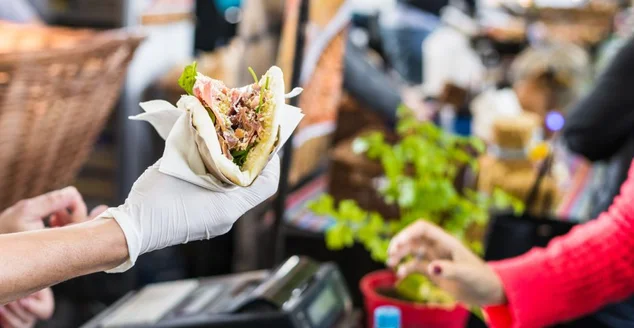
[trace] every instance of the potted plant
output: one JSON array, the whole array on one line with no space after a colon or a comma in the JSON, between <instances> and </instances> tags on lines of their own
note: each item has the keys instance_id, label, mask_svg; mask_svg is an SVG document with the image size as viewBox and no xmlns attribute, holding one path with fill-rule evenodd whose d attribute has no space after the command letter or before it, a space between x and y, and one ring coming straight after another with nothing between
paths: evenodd
<instances>
[{"instance_id":1,"label":"potted plant","mask_svg":"<svg viewBox=\"0 0 634 328\"><path fill-rule=\"evenodd\" d=\"M392 237L405 227L416 220L423 219L433 222L463 241L475 252L482 253L481 232L488 219L489 209L494 208L512 208L517 211L522 211L522 203L498 189L489 196L466 188L457 188L455 182L463 168L477 169L477 154L484 152L484 143L472 137L462 137L446 133L431 123L420 122L406 109L400 107L397 128L399 141L394 144L387 142L381 132L374 132L356 139L352 145L352 151L365 154L369 159L381 162L385 177L377 190L387 203L399 205L400 218L385 218L378 213L364 210L353 200L342 200L337 204L331 195L324 195L309 204L309 208L318 215L331 216L336 222L326 233L326 244L331 249L336 250L351 246L356 242L363 244L375 261L385 262L389 243ZM403 327L463 327L469 312L422 275L411 275L395 286L396 277L388 270L368 274L362 279L361 287L369 317L376 306L389 304L401 307Z\"/></svg>"}]
</instances>

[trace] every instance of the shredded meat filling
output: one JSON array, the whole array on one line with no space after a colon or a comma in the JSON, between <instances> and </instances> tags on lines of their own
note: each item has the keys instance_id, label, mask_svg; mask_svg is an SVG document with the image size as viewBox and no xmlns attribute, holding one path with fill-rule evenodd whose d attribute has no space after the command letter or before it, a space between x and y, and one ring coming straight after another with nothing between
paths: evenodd
<instances>
[{"instance_id":1,"label":"shredded meat filling","mask_svg":"<svg viewBox=\"0 0 634 328\"><path fill-rule=\"evenodd\" d=\"M262 135L263 130L261 109L262 103L268 101L268 93L265 89L265 94L261 95L262 90L258 84L254 84L248 87L244 92L237 89L229 89L221 82L216 80L212 80L195 87L195 94L202 102L215 118L215 126L222 152L228 159L233 160L232 151L247 151L259 142L259 136ZM220 106L226 106L224 113L219 110Z\"/></svg>"}]
</instances>

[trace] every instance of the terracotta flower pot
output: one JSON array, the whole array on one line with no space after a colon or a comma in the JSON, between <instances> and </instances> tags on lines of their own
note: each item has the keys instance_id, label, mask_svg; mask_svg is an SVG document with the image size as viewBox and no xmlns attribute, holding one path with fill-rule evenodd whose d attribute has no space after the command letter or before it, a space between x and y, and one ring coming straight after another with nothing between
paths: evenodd
<instances>
[{"instance_id":1,"label":"terracotta flower pot","mask_svg":"<svg viewBox=\"0 0 634 328\"><path fill-rule=\"evenodd\" d=\"M372 272L366 275L360 282L360 288L364 298L365 306L368 318L368 328L373 328L372 315L377 307L385 305L397 306L401 311L401 322L402 328L464 328L467 322L469 315L469 311L465 308L459 305L455 306L452 310L438 307L433 307L395 299L387 297L376 292L377 288L393 286L396 281L396 277L393 272L386 270Z\"/></svg>"}]
</instances>

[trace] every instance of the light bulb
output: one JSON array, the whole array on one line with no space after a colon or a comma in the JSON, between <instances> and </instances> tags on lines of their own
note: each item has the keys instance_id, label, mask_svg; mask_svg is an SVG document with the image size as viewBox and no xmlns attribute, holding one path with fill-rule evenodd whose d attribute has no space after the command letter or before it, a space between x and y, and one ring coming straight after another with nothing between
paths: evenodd
<instances>
[{"instance_id":1,"label":"light bulb","mask_svg":"<svg viewBox=\"0 0 634 328\"><path fill-rule=\"evenodd\" d=\"M564 126L565 120L562 114L558 112L554 111L552 111L547 114L545 119L546 127L550 130L554 132L561 130Z\"/></svg>"}]
</instances>

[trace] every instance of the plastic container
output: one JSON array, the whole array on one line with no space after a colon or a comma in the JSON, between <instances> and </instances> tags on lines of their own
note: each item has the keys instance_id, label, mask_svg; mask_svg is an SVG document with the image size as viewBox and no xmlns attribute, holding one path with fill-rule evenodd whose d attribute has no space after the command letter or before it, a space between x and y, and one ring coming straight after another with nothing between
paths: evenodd
<instances>
[{"instance_id":1,"label":"plastic container","mask_svg":"<svg viewBox=\"0 0 634 328\"><path fill-rule=\"evenodd\" d=\"M376 292L376 288L393 286L396 281L395 275L390 270L383 270L370 273L363 278L360 283L360 288L364 298L366 312L369 318L368 323L368 328L375 328L373 321L373 315L378 307L387 305L397 307L401 312L401 328L464 328L467 322L469 315L468 310L463 307L458 305L452 309L447 309L422 305L394 299L383 296Z\"/></svg>"},{"instance_id":2,"label":"plastic container","mask_svg":"<svg viewBox=\"0 0 634 328\"><path fill-rule=\"evenodd\" d=\"M401 313L399 308L394 306L380 306L375 309L374 314L374 328L401 328Z\"/></svg>"}]
</instances>

